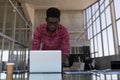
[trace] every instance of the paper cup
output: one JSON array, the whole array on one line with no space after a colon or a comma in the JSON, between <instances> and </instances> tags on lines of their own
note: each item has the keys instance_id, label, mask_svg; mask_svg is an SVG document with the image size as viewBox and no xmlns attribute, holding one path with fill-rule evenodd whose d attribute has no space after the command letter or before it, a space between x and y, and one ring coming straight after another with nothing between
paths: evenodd
<instances>
[{"instance_id":1,"label":"paper cup","mask_svg":"<svg viewBox=\"0 0 120 80\"><path fill-rule=\"evenodd\" d=\"M8 63L6 64L7 66L7 71L8 75L9 73L13 73L14 68L15 64L13 63Z\"/></svg>"}]
</instances>

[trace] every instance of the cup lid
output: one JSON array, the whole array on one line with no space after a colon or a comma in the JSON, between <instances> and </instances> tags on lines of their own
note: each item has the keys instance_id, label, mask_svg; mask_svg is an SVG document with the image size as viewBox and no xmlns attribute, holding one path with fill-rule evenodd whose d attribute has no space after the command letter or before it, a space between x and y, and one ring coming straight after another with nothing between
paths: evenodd
<instances>
[{"instance_id":1,"label":"cup lid","mask_svg":"<svg viewBox=\"0 0 120 80\"><path fill-rule=\"evenodd\" d=\"M15 65L15 63L7 63L7 65Z\"/></svg>"}]
</instances>

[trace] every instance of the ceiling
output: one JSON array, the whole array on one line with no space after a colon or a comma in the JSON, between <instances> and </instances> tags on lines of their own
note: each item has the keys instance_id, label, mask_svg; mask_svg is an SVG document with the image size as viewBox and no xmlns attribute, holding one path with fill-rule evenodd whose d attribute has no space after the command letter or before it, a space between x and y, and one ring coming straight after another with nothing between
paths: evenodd
<instances>
[{"instance_id":1,"label":"ceiling","mask_svg":"<svg viewBox=\"0 0 120 80\"><path fill-rule=\"evenodd\" d=\"M59 7L60 9L67 10L82 10L89 6L98 0L62 0L64 1L60 0L18 0L21 2L25 4L29 4L30 5L36 9L45 9L52 6L55 7Z\"/></svg>"},{"instance_id":2,"label":"ceiling","mask_svg":"<svg viewBox=\"0 0 120 80\"><path fill-rule=\"evenodd\" d=\"M35 22L30 20L34 19L34 15L33 17L34 14L34 11L37 10L42 10L43 9L44 10L50 7L56 7L60 9L61 10L83 10L91 5L97 1L98 0L62 0L64 1L60 0L19 0L17 1L21 2L23 8L24 7L23 9L26 16L27 20L32 22L33 25L34 23Z\"/></svg>"}]
</instances>

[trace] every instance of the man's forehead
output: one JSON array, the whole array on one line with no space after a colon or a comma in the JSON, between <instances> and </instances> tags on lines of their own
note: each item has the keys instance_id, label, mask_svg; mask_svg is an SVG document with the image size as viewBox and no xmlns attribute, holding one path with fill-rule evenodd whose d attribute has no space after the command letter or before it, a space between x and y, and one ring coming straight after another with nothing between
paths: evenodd
<instances>
[{"instance_id":1,"label":"man's forehead","mask_svg":"<svg viewBox=\"0 0 120 80\"><path fill-rule=\"evenodd\" d=\"M58 22L60 20L57 18L49 17L47 20L50 22Z\"/></svg>"}]
</instances>

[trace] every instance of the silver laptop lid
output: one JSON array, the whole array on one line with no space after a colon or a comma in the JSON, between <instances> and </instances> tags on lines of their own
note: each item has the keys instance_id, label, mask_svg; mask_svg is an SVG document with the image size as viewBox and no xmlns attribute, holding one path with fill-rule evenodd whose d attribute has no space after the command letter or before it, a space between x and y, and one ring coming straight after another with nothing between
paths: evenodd
<instances>
[{"instance_id":1,"label":"silver laptop lid","mask_svg":"<svg viewBox=\"0 0 120 80\"><path fill-rule=\"evenodd\" d=\"M59 50L34 50L30 51L30 73L35 73L39 72L37 73L41 72L39 73L50 72L62 72L62 68L61 70L62 66L61 53L61 51Z\"/></svg>"}]
</instances>

